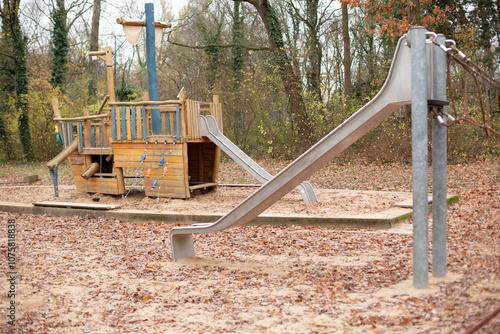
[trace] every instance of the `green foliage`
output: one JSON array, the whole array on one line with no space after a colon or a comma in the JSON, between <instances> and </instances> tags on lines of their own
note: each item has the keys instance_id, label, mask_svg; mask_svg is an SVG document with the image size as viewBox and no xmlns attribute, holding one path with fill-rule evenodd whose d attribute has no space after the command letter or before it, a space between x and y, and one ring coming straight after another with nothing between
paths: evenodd
<instances>
[{"instance_id":1,"label":"green foliage","mask_svg":"<svg viewBox=\"0 0 500 334\"><path fill-rule=\"evenodd\" d=\"M48 80L51 75L48 61L42 62L36 60L31 57L29 61L30 67L30 92L28 100L30 112L30 120L29 125L32 138L32 144L34 151L34 160L39 161L47 161L51 159L61 151L62 147L57 141L53 119L53 112L51 104L51 99L56 97L60 98L61 94L58 87L54 88Z\"/></svg>"},{"instance_id":2,"label":"green foliage","mask_svg":"<svg viewBox=\"0 0 500 334\"><path fill-rule=\"evenodd\" d=\"M51 17L53 22L53 28L51 32L51 44L52 66L52 73L51 82L54 87L59 87L62 91L65 88L69 46L67 35L66 21L67 17L67 12L64 6L64 0L56 0L56 6L52 11Z\"/></svg>"},{"instance_id":3,"label":"green foliage","mask_svg":"<svg viewBox=\"0 0 500 334\"><path fill-rule=\"evenodd\" d=\"M139 91L137 87L129 82L125 80L121 80L120 84L119 86L115 88L115 94L118 101L132 101L139 95Z\"/></svg>"},{"instance_id":4,"label":"green foliage","mask_svg":"<svg viewBox=\"0 0 500 334\"><path fill-rule=\"evenodd\" d=\"M234 44L240 44L242 40L243 36L242 26L243 24L243 18L240 14L240 7L241 3L238 1L234 1L233 10L233 21L232 38ZM243 65L242 48L239 46L235 46L232 48L233 58L232 60L233 64L233 71L235 72L235 76L238 76L238 74L242 69Z\"/></svg>"},{"instance_id":5,"label":"green foliage","mask_svg":"<svg viewBox=\"0 0 500 334\"><path fill-rule=\"evenodd\" d=\"M383 36L372 33L381 29L404 30L407 17L407 2L396 1L394 7L389 0L381 1L350 9L352 100L351 110L346 110L344 92L343 46L338 14L333 6L326 8L324 4L315 0L304 2L272 2L258 10L246 1L221 1L193 0L188 3L187 19L169 33L171 40L187 45L211 45L205 48L183 48L164 42L157 49L159 90L162 99L174 99L183 86L191 99L210 101L213 93L219 94L223 105L224 133L244 150L255 156L278 158L294 158L340 124L375 95L383 84L393 56L395 41L389 31ZM20 138L31 143L35 159L49 159L61 150L55 139L50 98L58 96L62 104L88 82L91 75L88 71L87 30L76 31L75 43L68 44L68 28L64 1L56 0L50 15L53 21L49 56L43 51L49 47L30 44L27 55L23 55L26 40L22 37L16 46L8 28L2 24L1 51L13 56L0 56L0 159L19 159L23 157ZM497 66L492 59L499 50L485 47L498 39L498 25L494 3L488 0L456 1L441 0L436 2L421 1L423 18L431 26L457 40L457 46L475 61ZM339 159L376 162L385 161L409 161L411 152L411 128L407 110L401 110L382 123L345 152ZM498 138L484 136L484 131L467 124L453 126L449 130L449 156L451 161L464 161L498 154ZM136 60L118 57L116 76L122 79L115 90L118 101L142 100L141 89L146 89L146 74ZM60 109L63 117L81 116L83 108L95 113L107 91L104 75L96 80L96 94L80 94ZM460 109L464 106L463 86L467 85L469 95L476 92L470 84L473 80L456 69L452 76L453 85L463 87L453 91ZM478 99L468 96L469 114L479 117ZM444 22L430 11L435 4L450 16ZM314 56L318 56L320 73L313 73ZM270 47L268 51L257 51L240 46ZM492 120L492 128L500 129L496 115ZM19 134L19 130L30 131L31 137ZM134 52L142 53L140 44ZM322 53L311 54L314 48ZM25 57L29 66L21 62ZM387 21L376 21L378 16ZM316 31L319 39L312 38ZM292 99L290 91L297 93ZM238 46L223 47L232 43ZM167 20L173 17L157 18Z\"/></svg>"},{"instance_id":6,"label":"green foliage","mask_svg":"<svg viewBox=\"0 0 500 334\"><path fill-rule=\"evenodd\" d=\"M26 48L26 38L22 32L19 19L19 0L9 2L4 2L4 5L8 4L8 6L4 6L2 14L2 28L7 30L3 31L3 45L12 46L12 50L7 50L7 52L12 52L12 56L14 63L13 74L8 62L6 68L3 72L4 75L14 74L15 83L14 87L15 91L15 98L11 96L12 91L3 91L8 96L9 100L13 98L18 116L18 131L24 158L30 160L34 157L31 145L31 138L29 130L29 122L27 98L28 90L28 81L25 52ZM7 90L10 86L4 86Z\"/></svg>"},{"instance_id":7,"label":"green foliage","mask_svg":"<svg viewBox=\"0 0 500 334\"><path fill-rule=\"evenodd\" d=\"M3 142L5 142L7 138L7 131L5 122L3 118L1 116L0 119L0 140Z\"/></svg>"}]
</instances>

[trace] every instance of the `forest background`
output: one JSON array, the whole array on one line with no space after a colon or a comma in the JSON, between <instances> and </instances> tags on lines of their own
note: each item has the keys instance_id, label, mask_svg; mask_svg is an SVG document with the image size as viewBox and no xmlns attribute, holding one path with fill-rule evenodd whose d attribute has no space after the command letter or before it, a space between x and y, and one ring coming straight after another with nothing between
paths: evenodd
<instances>
[{"instance_id":1,"label":"forest background","mask_svg":"<svg viewBox=\"0 0 500 334\"><path fill-rule=\"evenodd\" d=\"M197 0L186 2L162 0L155 3L155 19L172 22L172 28L164 31L164 40L156 49L159 96L161 100L175 99L181 89L186 90L189 98L210 102L213 94L218 94L223 105L225 135L252 156L292 159L337 126L377 93L382 86L391 63L397 39L416 24L454 40L458 48L493 78L498 78L500 23L500 0L385 0L375 1L349 0ZM83 109L97 111L106 94L105 71L99 72L104 64L88 57L88 51L101 50L108 44L115 50L115 83L117 100L126 101L140 100L147 89L145 50L143 41L134 47L128 43L115 22L117 17L141 18L145 3L140 1L70 0L2 0L0 48L0 161L32 160L41 161L50 159L63 149L55 137L51 98L60 98L62 117L83 116ZM341 155L338 159L365 162L411 161L411 122L408 107L398 111ZM487 123L482 112L489 112L491 129L500 130L499 91L492 83L478 81L460 65L450 63L448 95L459 116L465 112L483 125ZM500 136L486 136L485 129L466 122L449 128L448 156L451 163L500 155Z\"/></svg>"}]
</instances>

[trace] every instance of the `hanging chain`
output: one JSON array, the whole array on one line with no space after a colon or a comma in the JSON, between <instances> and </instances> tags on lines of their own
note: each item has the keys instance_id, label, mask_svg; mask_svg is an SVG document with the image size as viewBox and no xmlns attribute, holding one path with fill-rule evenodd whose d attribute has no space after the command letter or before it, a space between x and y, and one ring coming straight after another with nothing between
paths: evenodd
<instances>
[{"instance_id":1,"label":"hanging chain","mask_svg":"<svg viewBox=\"0 0 500 334\"><path fill-rule=\"evenodd\" d=\"M443 108L433 109L433 113L441 120L443 116L447 116L451 123L439 122L445 126L450 126L454 124L461 124L465 121L475 126L483 128L488 136L492 132L500 136L500 132L497 131L491 128L490 115L489 111L485 111L478 81L478 76L480 77L491 85L500 90L500 82L486 72L469 58L467 57L465 53L458 49L454 40L449 39L445 40L445 44L440 43L437 38L437 35L433 32L427 32L430 41L441 49L452 59L462 66L466 71L470 73L474 80L479 96L479 102L483 120L482 124L478 122L473 118L466 115L466 102L464 102L464 112L462 117L458 117L452 92L450 88L450 98L453 111L454 109L455 117L450 116L443 111ZM450 62L448 62L448 86L451 88L450 69ZM466 101L467 95L466 87L464 93L464 101Z\"/></svg>"}]
</instances>

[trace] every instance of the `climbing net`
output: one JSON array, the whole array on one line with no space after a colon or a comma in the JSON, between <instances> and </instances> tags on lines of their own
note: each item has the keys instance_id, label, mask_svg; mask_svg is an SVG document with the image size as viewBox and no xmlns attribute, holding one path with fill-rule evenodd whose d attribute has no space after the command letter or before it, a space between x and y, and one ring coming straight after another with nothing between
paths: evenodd
<instances>
[{"instance_id":1,"label":"climbing net","mask_svg":"<svg viewBox=\"0 0 500 334\"><path fill-rule=\"evenodd\" d=\"M145 148L140 160L140 164L138 168L132 184L125 196L124 195L123 199L127 198L130 193L133 189L139 189L144 190L146 186L146 182L149 180L153 180L151 184L151 192L157 187L157 205L159 200L161 188L163 184L164 179L168 172L168 167L172 153L176 143L176 140L174 139L168 154L166 161L165 160L165 153L167 145L167 140L164 140L163 145L163 149L161 154L156 154L158 143L155 139L154 145L153 152L151 156L151 160L149 162L149 166L147 170L142 177L140 175L141 169L145 169L147 156L148 156L147 150L148 150L149 141L146 141ZM157 169L157 173L154 181L151 177L153 169ZM158 167L154 166L155 157L159 157ZM142 185L136 188L136 183L140 183L139 179L142 179ZM160 169L162 174L160 178Z\"/></svg>"},{"instance_id":2,"label":"climbing net","mask_svg":"<svg viewBox=\"0 0 500 334\"><path fill-rule=\"evenodd\" d=\"M466 122L483 129L488 137L492 133L500 136L500 132L491 127L491 109L490 104L484 102L480 80L500 90L500 82L493 77L475 63L463 52L458 49L455 40L447 39L444 44L439 42L436 34L430 31L428 35L431 42L438 46L448 55L447 68L448 91L450 99L450 104L454 115L452 116L444 112L443 108L433 108L433 112L439 120L441 124L448 127ZM472 77L478 96L481 120L479 121L470 115L468 111L467 98L469 94L467 90L467 82L463 88L463 111L461 115L458 114L456 99L453 93L451 77L451 68L453 64L458 64ZM497 94L498 103L500 106L500 94ZM447 117L449 121L444 123L443 116Z\"/></svg>"}]
</instances>

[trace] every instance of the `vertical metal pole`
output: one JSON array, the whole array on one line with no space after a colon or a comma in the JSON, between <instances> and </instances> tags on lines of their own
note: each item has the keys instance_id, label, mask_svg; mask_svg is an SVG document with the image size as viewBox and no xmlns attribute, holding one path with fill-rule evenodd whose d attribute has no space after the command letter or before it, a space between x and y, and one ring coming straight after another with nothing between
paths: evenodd
<instances>
[{"instance_id":1,"label":"vertical metal pole","mask_svg":"<svg viewBox=\"0 0 500 334\"><path fill-rule=\"evenodd\" d=\"M413 269L414 273L413 283L416 288L428 288L428 150L427 121L428 110L427 93L427 66L426 43L426 29L422 27L415 27L410 30L411 46L411 73L412 95L412 159L413 181Z\"/></svg>"},{"instance_id":2,"label":"vertical metal pole","mask_svg":"<svg viewBox=\"0 0 500 334\"><path fill-rule=\"evenodd\" d=\"M433 179L433 216L432 239L432 272L434 277L442 277L446 275L446 259L447 255L446 251L447 217L447 128L443 125L435 118L432 119L432 157ZM442 100L446 100L446 55L437 45L433 45L433 99ZM441 34L438 37L438 42L445 43L445 36ZM443 106L444 110L447 107Z\"/></svg>"},{"instance_id":3,"label":"vertical metal pole","mask_svg":"<svg viewBox=\"0 0 500 334\"><path fill-rule=\"evenodd\" d=\"M146 50L147 72L148 81L149 99L151 101L158 101L158 91L156 67L155 52L155 36L154 13L154 7L153 3L146 3L145 6L146 28ZM153 135L160 135L162 126L160 110L158 109L151 110L152 128Z\"/></svg>"}]
</instances>

